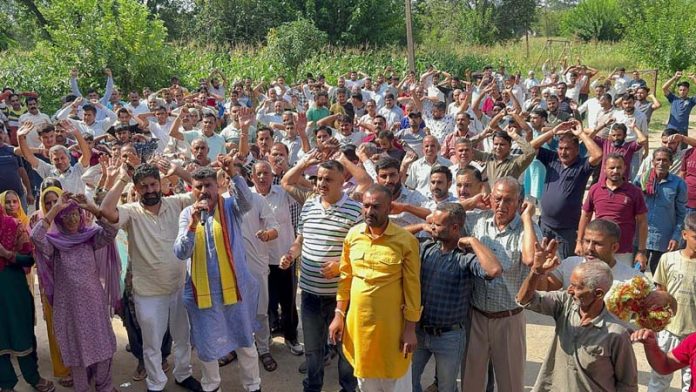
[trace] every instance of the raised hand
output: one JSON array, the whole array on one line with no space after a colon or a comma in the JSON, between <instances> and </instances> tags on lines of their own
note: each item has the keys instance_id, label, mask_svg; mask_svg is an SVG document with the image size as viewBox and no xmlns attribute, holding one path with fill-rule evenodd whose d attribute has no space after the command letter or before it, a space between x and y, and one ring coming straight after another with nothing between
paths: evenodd
<instances>
[{"instance_id":1,"label":"raised hand","mask_svg":"<svg viewBox=\"0 0 696 392\"><path fill-rule=\"evenodd\" d=\"M78 76L78 69L74 67L70 70L70 77L73 78L77 78Z\"/></svg>"},{"instance_id":2,"label":"raised hand","mask_svg":"<svg viewBox=\"0 0 696 392\"><path fill-rule=\"evenodd\" d=\"M238 120L241 128L248 128L255 123L256 119L254 111L250 108L246 108L242 107L239 112Z\"/></svg>"},{"instance_id":3,"label":"raised hand","mask_svg":"<svg viewBox=\"0 0 696 392\"><path fill-rule=\"evenodd\" d=\"M556 268L560 263L559 257L556 253L557 247L557 243L555 239L549 240L548 238L544 238L540 244L539 242L535 243L535 250L532 271L538 274L544 274Z\"/></svg>"},{"instance_id":4,"label":"raised hand","mask_svg":"<svg viewBox=\"0 0 696 392\"><path fill-rule=\"evenodd\" d=\"M79 107L79 106L83 101L83 97L78 97L72 102L72 106L75 108Z\"/></svg>"},{"instance_id":5,"label":"raised hand","mask_svg":"<svg viewBox=\"0 0 696 392\"><path fill-rule=\"evenodd\" d=\"M26 136L32 131L34 124L30 121L25 121L17 131L17 136Z\"/></svg>"},{"instance_id":6,"label":"raised hand","mask_svg":"<svg viewBox=\"0 0 696 392\"><path fill-rule=\"evenodd\" d=\"M529 201L524 201L522 205L522 209L521 216L524 219L532 219L534 216L536 208L535 207L534 203L533 203Z\"/></svg>"},{"instance_id":7,"label":"raised hand","mask_svg":"<svg viewBox=\"0 0 696 392\"><path fill-rule=\"evenodd\" d=\"M105 68L104 71L105 75L108 77L112 77L112 70L109 68Z\"/></svg>"},{"instance_id":8,"label":"raised hand","mask_svg":"<svg viewBox=\"0 0 696 392\"><path fill-rule=\"evenodd\" d=\"M307 118L306 113L298 113L297 116L295 125L295 129L299 132L305 132L305 131L307 124Z\"/></svg>"}]
</instances>

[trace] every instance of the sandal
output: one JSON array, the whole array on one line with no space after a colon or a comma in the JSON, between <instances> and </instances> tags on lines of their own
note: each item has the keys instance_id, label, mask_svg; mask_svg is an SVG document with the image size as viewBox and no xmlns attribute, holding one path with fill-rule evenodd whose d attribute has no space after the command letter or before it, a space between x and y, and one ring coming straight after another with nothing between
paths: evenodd
<instances>
[{"instance_id":1,"label":"sandal","mask_svg":"<svg viewBox=\"0 0 696 392\"><path fill-rule=\"evenodd\" d=\"M229 364L237 359L237 353L233 351L231 352L220 359L218 360L219 366L219 367L223 367Z\"/></svg>"},{"instance_id":2,"label":"sandal","mask_svg":"<svg viewBox=\"0 0 696 392\"><path fill-rule=\"evenodd\" d=\"M55 385L50 381L46 379L42 378L41 378L39 382L36 384L32 386L36 391L41 392L54 392L55 390Z\"/></svg>"},{"instance_id":3,"label":"sandal","mask_svg":"<svg viewBox=\"0 0 696 392\"><path fill-rule=\"evenodd\" d=\"M278 364L277 363L273 358L270 353L265 353L260 356L260 359L262 363L265 370L269 372L271 372L277 369Z\"/></svg>"},{"instance_id":4,"label":"sandal","mask_svg":"<svg viewBox=\"0 0 696 392\"><path fill-rule=\"evenodd\" d=\"M63 377L58 380L58 384L66 388L71 388L75 385L71 376L65 376L67 377Z\"/></svg>"}]
</instances>

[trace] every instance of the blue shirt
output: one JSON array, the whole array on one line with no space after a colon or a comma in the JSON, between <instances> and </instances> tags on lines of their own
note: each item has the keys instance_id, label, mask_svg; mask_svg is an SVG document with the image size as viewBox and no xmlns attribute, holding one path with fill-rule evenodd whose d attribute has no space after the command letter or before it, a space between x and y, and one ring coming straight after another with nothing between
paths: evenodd
<instances>
[{"instance_id":1,"label":"blue shirt","mask_svg":"<svg viewBox=\"0 0 696 392\"><path fill-rule=\"evenodd\" d=\"M465 322L468 318L470 310L474 283L474 277L486 278L486 276L474 253L466 253L458 248L443 254L440 249L440 243L429 240L420 244L421 270L421 298L423 309L420 321L421 325L425 326L442 328Z\"/></svg>"},{"instance_id":2,"label":"blue shirt","mask_svg":"<svg viewBox=\"0 0 696 392\"><path fill-rule=\"evenodd\" d=\"M540 148L536 157L546 168L546 177L544 183L544 189L541 200L541 219L544 224L556 229L577 228L581 212L582 199L588 180L594 169L586 158L578 156L573 164L566 167L560 160L557 153L545 148Z\"/></svg>"},{"instance_id":3,"label":"blue shirt","mask_svg":"<svg viewBox=\"0 0 696 392\"><path fill-rule=\"evenodd\" d=\"M670 92L666 97L670 104L670 114L667 126L667 128L673 128L681 131L685 131L688 129L689 121L689 116L692 109L696 104L696 96L684 99L678 97L674 94Z\"/></svg>"},{"instance_id":4,"label":"blue shirt","mask_svg":"<svg viewBox=\"0 0 696 392\"><path fill-rule=\"evenodd\" d=\"M647 214L648 224L648 235L646 245L647 250L666 251L670 240L680 241L683 222L686 214L687 192L687 187L685 181L679 177L670 173L666 178L655 184L655 194L651 195L643 194L648 210ZM638 176L633 182L640 188L640 179Z\"/></svg>"}]
</instances>

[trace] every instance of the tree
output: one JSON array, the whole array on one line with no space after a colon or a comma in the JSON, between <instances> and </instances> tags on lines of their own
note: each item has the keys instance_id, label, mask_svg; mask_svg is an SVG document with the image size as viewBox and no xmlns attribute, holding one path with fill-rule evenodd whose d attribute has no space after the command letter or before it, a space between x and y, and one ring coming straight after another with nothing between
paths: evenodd
<instances>
[{"instance_id":1,"label":"tree","mask_svg":"<svg viewBox=\"0 0 696 392\"><path fill-rule=\"evenodd\" d=\"M620 7L617 0L584 0L569 12L565 16L563 23L568 31L572 34L585 41L597 40L602 41L617 41L621 39L623 33L623 29L620 21L626 11Z\"/></svg>"},{"instance_id":2,"label":"tree","mask_svg":"<svg viewBox=\"0 0 696 392\"><path fill-rule=\"evenodd\" d=\"M497 39L503 41L513 39L517 39L526 34L530 30L532 25L536 22L537 17L536 0L502 0L500 4L496 7L495 20L498 32Z\"/></svg>"},{"instance_id":3,"label":"tree","mask_svg":"<svg viewBox=\"0 0 696 392\"><path fill-rule=\"evenodd\" d=\"M295 80L300 66L314 54L320 50L327 43L327 35L318 29L311 20L302 18L292 22L285 23L276 28L272 28L268 33L267 38L267 45L265 49L266 55L283 68L289 74L285 76L291 80Z\"/></svg>"},{"instance_id":4,"label":"tree","mask_svg":"<svg viewBox=\"0 0 696 392\"><path fill-rule=\"evenodd\" d=\"M622 21L625 25L630 27L626 31L627 48L647 65L656 67L668 71L683 70L696 63L696 2L689 0L623 0L620 7L624 10Z\"/></svg>"}]
</instances>

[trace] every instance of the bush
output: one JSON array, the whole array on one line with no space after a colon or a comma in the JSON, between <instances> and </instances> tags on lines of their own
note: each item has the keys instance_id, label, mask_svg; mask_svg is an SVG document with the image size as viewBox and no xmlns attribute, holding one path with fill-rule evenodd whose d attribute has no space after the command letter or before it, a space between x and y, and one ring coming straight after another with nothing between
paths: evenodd
<instances>
[{"instance_id":1,"label":"bush","mask_svg":"<svg viewBox=\"0 0 696 392\"><path fill-rule=\"evenodd\" d=\"M565 29L570 33L585 41L590 41L594 40L603 41L617 41L621 39L622 35L622 31L621 18L623 17L624 11L620 8L617 0L584 0L565 15L562 23Z\"/></svg>"}]
</instances>

